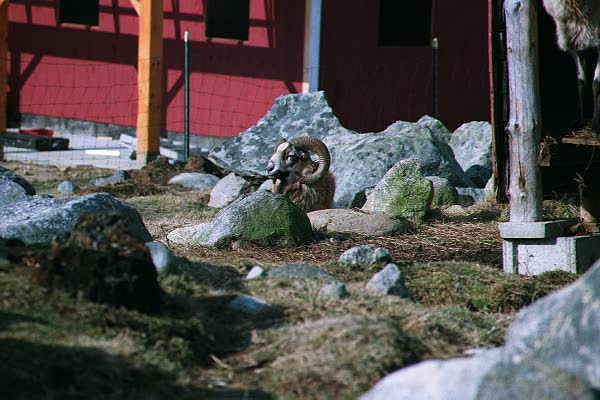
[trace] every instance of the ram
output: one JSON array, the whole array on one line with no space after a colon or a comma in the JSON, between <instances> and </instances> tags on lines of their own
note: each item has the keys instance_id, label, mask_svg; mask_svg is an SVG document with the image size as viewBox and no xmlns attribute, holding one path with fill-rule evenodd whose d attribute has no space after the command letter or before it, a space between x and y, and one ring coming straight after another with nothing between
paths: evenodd
<instances>
[{"instance_id":1,"label":"ram","mask_svg":"<svg viewBox=\"0 0 600 400\"><path fill-rule=\"evenodd\" d=\"M324 143L317 139L307 136L292 138L289 142L282 139L277 144L275 150L266 167L267 176L273 180L272 192L287 195L293 203L299 206L306 212L322 209L331 208L335 189L335 179L329 170L331 159L329 151ZM312 161L310 153L317 155L318 161Z\"/></svg>"},{"instance_id":2,"label":"ram","mask_svg":"<svg viewBox=\"0 0 600 400\"><path fill-rule=\"evenodd\" d=\"M586 84L585 60L582 56L581 52L588 49L595 49L598 56L593 81L593 105L592 136L597 137L600 132L599 110L600 82L600 0L543 0L544 7L553 18L556 24L557 40L559 48L572 54L576 63L578 79L578 106L579 118L583 121L583 90Z\"/></svg>"}]
</instances>

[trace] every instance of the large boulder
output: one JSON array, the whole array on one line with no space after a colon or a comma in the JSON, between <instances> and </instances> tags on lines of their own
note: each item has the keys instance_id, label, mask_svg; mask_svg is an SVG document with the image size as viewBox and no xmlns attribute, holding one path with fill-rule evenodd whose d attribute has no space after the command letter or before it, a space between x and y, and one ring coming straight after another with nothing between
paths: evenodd
<instances>
[{"instance_id":1,"label":"large boulder","mask_svg":"<svg viewBox=\"0 0 600 400\"><path fill-rule=\"evenodd\" d=\"M461 358L442 361L438 360L431 360L401 369L383 378L370 390L359 398L362 400L472 400L477 399L477 395L480 385L486 374L500 358L500 350L492 350L479 355L473 358Z\"/></svg>"},{"instance_id":2,"label":"large boulder","mask_svg":"<svg viewBox=\"0 0 600 400\"><path fill-rule=\"evenodd\" d=\"M55 239L60 242L70 233L84 215L111 211L122 215L126 220L133 235L144 242L151 241L151 236L144 225L140 216L136 209L124 203L105 193L97 193L79 197L73 197L53 198L45 196L29 196L18 201L0 207L0 238L9 239L18 239L29 245L48 245Z\"/></svg>"},{"instance_id":3,"label":"large boulder","mask_svg":"<svg viewBox=\"0 0 600 400\"><path fill-rule=\"evenodd\" d=\"M302 209L292 203L287 196L259 190L236 201L220 211L211 222L178 229L168 235L169 240L183 244L194 244L209 247L220 247L225 246L236 240L243 240L268 244L275 243L279 244L304 242L313 234L309 219Z\"/></svg>"},{"instance_id":4,"label":"large boulder","mask_svg":"<svg viewBox=\"0 0 600 400\"><path fill-rule=\"evenodd\" d=\"M398 371L384 378L362 397L363 400L394 399L510 399L595 399L600 388L600 291L600 261L597 261L587 273L574 283L545 297L519 312L509 329L503 346L497 349L486 351L472 358L441 361L427 361Z\"/></svg>"},{"instance_id":5,"label":"large boulder","mask_svg":"<svg viewBox=\"0 0 600 400\"><path fill-rule=\"evenodd\" d=\"M521 311L510 326L506 338L506 351L503 363L519 369L520 360L533 359L537 362L569 373L596 389L600 389L600 318L600 261L597 261L586 274L573 284L542 299Z\"/></svg>"},{"instance_id":6,"label":"large boulder","mask_svg":"<svg viewBox=\"0 0 600 400\"><path fill-rule=\"evenodd\" d=\"M332 161L331 170L336 179L337 186L333 203L338 207L351 208L355 197L365 189L374 187L390 168L401 160L412 157L420 160L424 176L434 175L445 177L457 186L473 186L472 182L464 172L454 158L452 150L446 142L448 140L445 128L430 118L425 118L419 124L401 121L394 123L382 132L361 134L348 130L341 125L328 103L323 92L281 96L275 100L274 105L256 125L234 137L228 139L220 146L214 148L209 155L210 159L223 168L256 183L260 183L266 179L264 171L265 166L275 147L276 142L281 138L289 139L298 136L311 136L322 140L330 149Z\"/></svg>"},{"instance_id":7,"label":"large boulder","mask_svg":"<svg viewBox=\"0 0 600 400\"><path fill-rule=\"evenodd\" d=\"M366 202L362 210L387 212L396 217L409 218L419 220L423 219L431 205L433 197L433 184L430 180L423 177L421 173L421 166L419 160L415 159L407 159L399 162L387 172L368 197Z\"/></svg>"},{"instance_id":8,"label":"large boulder","mask_svg":"<svg viewBox=\"0 0 600 400\"><path fill-rule=\"evenodd\" d=\"M312 136L321 140L328 135L333 135L339 131L350 132L342 127L327 101L323 92L318 92L309 94L295 95L284 95L277 98L272 107L255 125L234 137L226 139L221 145L212 149L209 154L209 159L225 170L232 171L245 178L260 183L266 179L265 167L275 148L277 141L282 138L287 139L299 136Z\"/></svg>"},{"instance_id":9,"label":"large boulder","mask_svg":"<svg viewBox=\"0 0 600 400\"><path fill-rule=\"evenodd\" d=\"M492 131L490 123L485 121L467 122L454 131L448 143L452 149L458 163L475 185L480 188L484 187L492 175Z\"/></svg>"}]
</instances>

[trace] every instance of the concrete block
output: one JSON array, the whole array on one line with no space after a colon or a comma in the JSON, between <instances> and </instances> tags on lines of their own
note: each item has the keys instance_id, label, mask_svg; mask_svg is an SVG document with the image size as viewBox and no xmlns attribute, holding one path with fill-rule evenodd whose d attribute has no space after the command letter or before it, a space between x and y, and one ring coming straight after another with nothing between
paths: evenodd
<instances>
[{"instance_id":1,"label":"concrete block","mask_svg":"<svg viewBox=\"0 0 600 400\"><path fill-rule=\"evenodd\" d=\"M600 259L600 233L591 235L532 239L528 238L518 239L503 239L503 269L505 273L516 273L524 275L537 275L545 272L559 270L575 273L584 273L596 260Z\"/></svg>"},{"instance_id":2,"label":"concrete block","mask_svg":"<svg viewBox=\"0 0 600 400\"><path fill-rule=\"evenodd\" d=\"M579 222L579 219L573 218L568 219L560 219L551 221L531 222L507 222L499 224L500 237L504 239L524 239L529 238L534 239L549 238L561 236L565 235L567 229Z\"/></svg>"}]
</instances>

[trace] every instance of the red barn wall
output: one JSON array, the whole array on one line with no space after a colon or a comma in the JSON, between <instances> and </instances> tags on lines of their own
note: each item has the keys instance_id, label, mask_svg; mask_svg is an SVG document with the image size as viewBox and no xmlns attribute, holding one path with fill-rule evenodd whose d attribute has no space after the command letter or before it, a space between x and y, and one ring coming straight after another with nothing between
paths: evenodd
<instances>
[{"instance_id":1,"label":"red barn wall","mask_svg":"<svg viewBox=\"0 0 600 400\"><path fill-rule=\"evenodd\" d=\"M190 129L192 133L213 136L233 136L254 124L271 106L275 98L281 94L302 92L305 12L305 0L250 0L250 38L245 43L205 38L202 0L164 0L164 130L179 132L183 131L183 35L186 30L191 33L191 68ZM57 23L58 0L11 0L9 32L9 82L8 105L10 112L50 116L130 126L135 126L137 107L137 42L138 18L128 0L100 0L100 18L98 27L89 28ZM378 131L397 120L415 120L431 112L431 48L384 48L378 46L378 0L325 0L323 4L320 86L324 90L335 112L346 127L359 131ZM434 0L432 35L440 39L440 119L452 129L468 120L490 120L487 45L487 5L480 0Z\"/></svg>"},{"instance_id":2,"label":"red barn wall","mask_svg":"<svg viewBox=\"0 0 600 400\"><path fill-rule=\"evenodd\" d=\"M190 32L191 75L190 80L190 129L192 133L214 136L232 136L250 127L270 108L275 98L281 94L301 92L302 82L304 22L304 0L250 0L250 21L249 40L242 42L205 38L202 1L164 0L164 130L183 131L183 35L186 30ZM8 106L10 112L41 115L131 126L136 124L137 100L137 67L138 17L128 0L100 0L99 27L58 24L58 1L11 0L9 16L9 83Z\"/></svg>"},{"instance_id":3,"label":"red barn wall","mask_svg":"<svg viewBox=\"0 0 600 400\"><path fill-rule=\"evenodd\" d=\"M362 132L382 130L397 120L416 120L425 114L432 115L432 50L428 47L379 47L378 42L379 1L370 0L328 0L323 2L323 14L320 86L324 89L333 108L344 126ZM479 0L433 0L432 37L439 38L439 119L452 130L462 123L473 120L490 120L488 64L488 17L487 2Z\"/></svg>"}]
</instances>

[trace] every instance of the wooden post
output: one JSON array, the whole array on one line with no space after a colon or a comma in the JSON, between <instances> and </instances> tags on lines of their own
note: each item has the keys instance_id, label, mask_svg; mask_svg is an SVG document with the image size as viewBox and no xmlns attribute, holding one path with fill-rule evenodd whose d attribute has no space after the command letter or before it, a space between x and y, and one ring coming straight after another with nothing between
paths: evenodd
<instances>
[{"instance_id":1,"label":"wooden post","mask_svg":"<svg viewBox=\"0 0 600 400\"><path fill-rule=\"evenodd\" d=\"M505 7L507 38L507 52L509 76L509 94L510 98L508 131L509 135L509 152L510 156L509 175L510 222L534 222L542 220L542 183L538 160L538 149L541 138L541 116L539 86L537 8L536 0L506 0Z\"/></svg>"},{"instance_id":2,"label":"wooden post","mask_svg":"<svg viewBox=\"0 0 600 400\"><path fill-rule=\"evenodd\" d=\"M7 125L7 89L8 83L7 79L8 75L7 65L8 61L8 22L9 0L0 0L0 160L4 159L3 140L3 136L6 131Z\"/></svg>"},{"instance_id":3,"label":"wooden post","mask_svg":"<svg viewBox=\"0 0 600 400\"><path fill-rule=\"evenodd\" d=\"M138 163L141 167L156 158L160 151L160 137L162 121L162 91L163 51L162 44L163 0L146 0L139 3L138 83L137 146L136 150Z\"/></svg>"}]
</instances>

